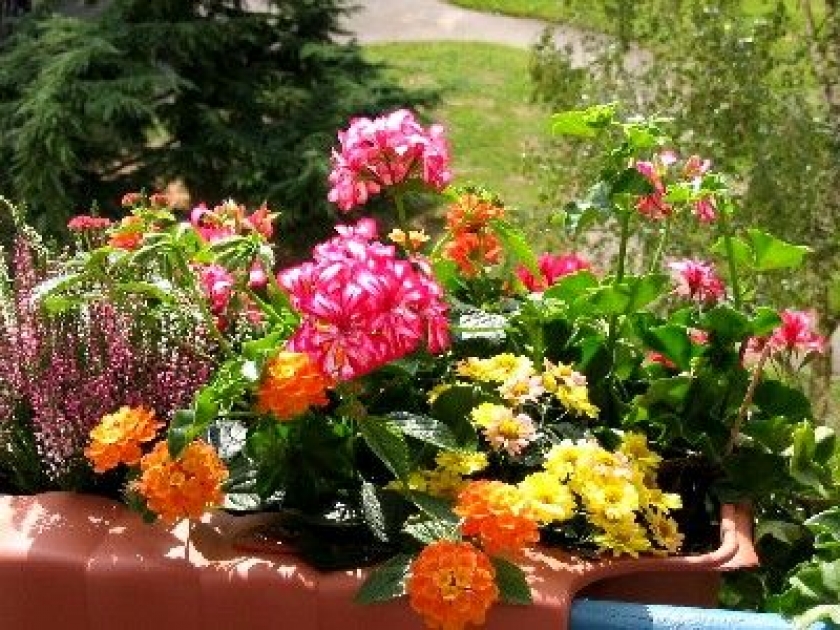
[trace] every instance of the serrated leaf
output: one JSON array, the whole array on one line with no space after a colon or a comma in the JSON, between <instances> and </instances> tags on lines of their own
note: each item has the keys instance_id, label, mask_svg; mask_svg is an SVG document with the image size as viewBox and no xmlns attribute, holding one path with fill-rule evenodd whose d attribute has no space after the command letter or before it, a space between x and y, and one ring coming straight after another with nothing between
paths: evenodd
<instances>
[{"instance_id":1,"label":"serrated leaf","mask_svg":"<svg viewBox=\"0 0 840 630\"><path fill-rule=\"evenodd\" d=\"M371 572L356 594L355 601L361 604L368 604L388 601L403 596L405 592L405 585L414 557L408 554L398 554Z\"/></svg>"},{"instance_id":2,"label":"serrated leaf","mask_svg":"<svg viewBox=\"0 0 840 630\"><path fill-rule=\"evenodd\" d=\"M393 412L388 416L400 429L404 434L446 450L457 450L459 446L454 434L444 422L430 416L405 412Z\"/></svg>"},{"instance_id":3,"label":"serrated leaf","mask_svg":"<svg viewBox=\"0 0 840 630\"><path fill-rule=\"evenodd\" d=\"M491 561L496 571L495 581L500 593L500 598L504 603L516 605L530 605L533 601L531 590L527 582L525 574L520 567L502 558L492 557Z\"/></svg>"},{"instance_id":4,"label":"serrated leaf","mask_svg":"<svg viewBox=\"0 0 840 630\"><path fill-rule=\"evenodd\" d=\"M391 471L395 476L404 481L408 478L410 472L408 447L401 431L394 423L382 417L370 416L358 423L360 433L369 447Z\"/></svg>"}]
</instances>

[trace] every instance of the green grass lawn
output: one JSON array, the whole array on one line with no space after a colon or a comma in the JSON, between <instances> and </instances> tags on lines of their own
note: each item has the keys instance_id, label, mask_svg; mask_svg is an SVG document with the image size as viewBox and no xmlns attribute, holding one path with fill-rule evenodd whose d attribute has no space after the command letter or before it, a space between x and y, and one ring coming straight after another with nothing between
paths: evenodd
<instances>
[{"instance_id":1,"label":"green grass lawn","mask_svg":"<svg viewBox=\"0 0 840 630\"><path fill-rule=\"evenodd\" d=\"M451 4L486 12L495 12L507 15L536 18L548 21L566 23L601 32L612 32L613 26L605 16L598 2L578 2L571 6L565 0L448 0ZM757 15L765 12L775 4L775 0L742 0L745 9L751 14ZM784 0L794 16L797 10L797 0Z\"/></svg>"},{"instance_id":2,"label":"green grass lawn","mask_svg":"<svg viewBox=\"0 0 840 630\"><path fill-rule=\"evenodd\" d=\"M539 146L540 140L548 137L549 112L530 101L531 88L528 71L529 52L507 46L481 43L393 43L372 45L365 48L366 55L372 61L386 64L392 77L404 86L411 88L430 88L439 91L440 104L421 112L426 119L443 123L447 128L452 147L455 184L478 183L499 194L510 206L519 208L521 213L531 214L537 203L537 189L525 170L523 155Z\"/></svg>"}]
</instances>

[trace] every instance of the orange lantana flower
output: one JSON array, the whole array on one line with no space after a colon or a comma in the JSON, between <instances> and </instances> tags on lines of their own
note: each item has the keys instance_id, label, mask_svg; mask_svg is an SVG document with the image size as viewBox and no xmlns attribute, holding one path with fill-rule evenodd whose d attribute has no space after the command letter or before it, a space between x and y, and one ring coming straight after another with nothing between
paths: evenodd
<instances>
[{"instance_id":1,"label":"orange lantana flower","mask_svg":"<svg viewBox=\"0 0 840 630\"><path fill-rule=\"evenodd\" d=\"M487 227L491 220L503 218L505 213L504 207L498 202L485 194L466 193L460 196L456 202L449 207L446 216L447 229L454 234L479 231Z\"/></svg>"},{"instance_id":2,"label":"orange lantana flower","mask_svg":"<svg viewBox=\"0 0 840 630\"><path fill-rule=\"evenodd\" d=\"M139 216L131 215L123 218L116 229L111 235L109 241L110 246L118 249L129 250L134 250L139 246L143 238L143 219Z\"/></svg>"},{"instance_id":3,"label":"orange lantana flower","mask_svg":"<svg viewBox=\"0 0 840 630\"><path fill-rule=\"evenodd\" d=\"M498 481L479 480L470 482L459 495L454 511L458 516L462 517L461 531L463 535L478 537L484 549L491 554L507 552L518 553L528 546L537 542L539 538L537 521L528 501L517 487Z\"/></svg>"},{"instance_id":4,"label":"orange lantana flower","mask_svg":"<svg viewBox=\"0 0 840 630\"><path fill-rule=\"evenodd\" d=\"M182 518L199 518L207 508L221 504L223 497L221 485L228 476L228 471L215 450L205 442L197 440L188 445L177 459L172 460L166 441L158 442L153 450L141 459L141 477L134 485L134 489L145 498L149 509L159 515L164 522L172 523Z\"/></svg>"},{"instance_id":5,"label":"orange lantana flower","mask_svg":"<svg viewBox=\"0 0 840 630\"><path fill-rule=\"evenodd\" d=\"M312 406L323 406L329 402L326 393L331 384L329 380L307 354L283 351L279 353L267 363L263 379L258 391L257 410L263 413L272 413L281 420L287 420L302 414Z\"/></svg>"},{"instance_id":6,"label":"orange lantana flower","mask_svg":"<svg viewBox=\"0 0 840 630\"><path fill-rule=\"evenodd\" d=\"M468 543L440 540L425 547L411 566L411 575L406 583L411 607L423 616L429 628L445 630L461 630L469 624L483 625L487 611L499 597L499 591L495 581L495 571L487 555Z\"/></svg>"},{"instance_id":7,"label":"orange lantana flower","mask_svg":"<svg viewBox=\"0 0 840 630\"><path fill-rule=\"evenodd\" d=\"M104 416L99 423L90 433L91 442L84 452L97 473L103 473L114 468L122 463L132 465L138 463L142 455L141 444L155 439L158 429L164 425L156 419L153 411L143 407L132 408L124 405L118 411Z\"/></svg>"}]
</instances>

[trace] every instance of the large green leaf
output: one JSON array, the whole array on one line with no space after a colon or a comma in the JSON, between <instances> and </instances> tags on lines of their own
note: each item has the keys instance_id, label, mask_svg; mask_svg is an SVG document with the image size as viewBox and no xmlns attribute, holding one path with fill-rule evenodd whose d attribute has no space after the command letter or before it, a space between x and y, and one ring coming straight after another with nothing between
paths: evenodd
<instances>
[{"instance_id":1,"label":"large green leaf","mask_svg":"<svg viewBox=\"0 0 840 630\"><path fill-rule=\"evenodd\" d=\"M472 409L482 402L488 401L488 397L477 389L467 386L454 386L439 394L431 406L431 415L442 421L449 427L460 446L468 448L477 446L478 439L474 428L469 420Z\"/></svg>"},{"instance_id":2,"label":"large green leaf","mask_svg":"<svg viewBox=\"0 0 840 630\"><path fill-rule=\"evenodd\" d=\"M585 291L592 289L598 286L598 280L596 276L588 271L583 270L575 273L564 276L556 282L544 292L544 298L549 299L556 299L568 303L572 302L583 295Z\"/></svg>"},{"instance_id":3,"label":"large green leaf","mask_svg":"<svg viewBox=\"0 0 840 630\"><path fill-rule=\"evenodd\" d=\"M619 283L609 284L590 290L578 300L575 308L587 309L591 312L611 316L616 316L630 313L640 310L663 295L664 290L668 282L668 276L661 274L652 274L643 276L629 278Z\"/></svg>"},{"instance_id":4,"label":"large green leaf","mask_svg":"<svg viewBox=\"0 0 840 630\"><path fill-rule=\"evenodd\" d=\"M753 266L757 271L766 271L778 269L795 269L801 266L805 256L812 250L808 247L790 244L767 233L754 228L747 230L754 257Z\"/></svg>"},{"instance_id":5,"label":"large green leaf","mask_svg":"<svg viewBox=\"0 0 840 630\"><path fill-rule=\"evenodd\" d=\"M358 423L359 431L369 447L391 471L400 479L406 481L410 472L408 447L401 431L394 423L384 417L369 416Z\"/></svg>"},{"instance_id":6,"label":"large green leaf","mask_svg":"<svg viewBox=\"0 0 840 630\"><path fill-rule=\"evenodd\" d=\"M667 324L645 330L643 334L644 341L654 350L659 352L672 361L681 371L687 371L690 366L692 351L692 345L687 331L685 327Z\"/></svg>"},{"instance_id":7,"label":"large green leaf","mask_svg":"<svg viewBox=\"0 0 840 630\"><path fill-rule=\"evenodd\" d=\"M405 585L414 557L408 554L398 554L372 571L360 588L355 597L356 602L362 604L368 604L387 601L403 596L405 592Z\"/></svg>"},{"instance_id":8,"label":"large green leaf","mask_svg":"<svg viewBox=\"0 0 840 630\"><path fill-rule=\"evenodd\" d=\"M541 272L539 270L537 258L532 249L529 243L528 238L519 228L502 220L495 219L490 221L490 225L493 231L501 241L507 254L512 256L517 261L526 266L534 275L541 276Z\"/></svg>"},{"instance_id":9,"label":"large green leaf","mask_svg":"<svg viewBox=\"0 0 840 630\"><path fill-rule=\"evenodd\" d=\"M562 112L552 115L552 130L553 134L585 138L595 138L601 130L606 128L613 122L615 115L615 105L598 105L587 109Z\"/></svg>"},{"instance_id":10,"label":"large green leaf","mask_svg":"<svg viewBox=\"0 0 840 630\"><path fill-rule=\"evenodd\" d=\"M528 585L525 574L520 567L504 559L494 556L491 560L496 572L495 580L500 593L501 599L504 603L518 605L530 605L533 601L530 586Z\"/></svg>"},{"instance_id":11,"label":"large green leaf","mask_svg":"<svg viewBox=\"0 0 840 630\"><path fill-rule=\"evenodd\" d=\"M454 434L448 426L442 421L430 416L405 412L393 412L388 416L404 434L446 450L455 450L460 447Z\"/></svg>"}]
</instances>

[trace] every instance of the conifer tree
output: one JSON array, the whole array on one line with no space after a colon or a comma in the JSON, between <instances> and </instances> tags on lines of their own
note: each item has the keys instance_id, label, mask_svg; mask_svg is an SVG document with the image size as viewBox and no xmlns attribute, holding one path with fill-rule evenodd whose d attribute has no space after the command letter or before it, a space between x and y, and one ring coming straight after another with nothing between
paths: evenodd
<instances>
[{"instance_id":1,"label":"conifer tree","mask_svg":"<svg viewBox=\"0 0 840 630\"><path fill-rule=\"evenodd\" d=\"M325 185L329 147L349 116L405 104L406 94L383 80L378 68L364 61L356 45L336 42L339 18L348 10L344 0L268 0L259 3L231 0L111 0L92 17L79 18L41 10L20 21L0 49L0 194L25 202L40 225L56 232L68 217L96 202L107 212L126 190L146 188L180 178L196 200L218 201L227 195L248 203L266 202L282 211L287 225L326 216Z\"/></svg>"}]
</instances>

